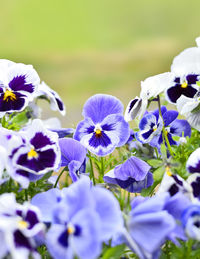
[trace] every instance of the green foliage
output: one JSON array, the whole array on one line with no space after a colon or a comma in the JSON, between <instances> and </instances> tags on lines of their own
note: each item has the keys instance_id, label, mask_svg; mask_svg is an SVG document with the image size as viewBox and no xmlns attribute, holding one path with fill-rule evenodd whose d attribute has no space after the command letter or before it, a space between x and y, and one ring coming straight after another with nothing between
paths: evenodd
<instances>
[{"instance_id":1,"label":"green foliage","mask_svg":"<svg viewBox=\"0 0 200 259\"><path fill-rule=\"evenodd\" d=\"M163 164L163 161L159 159L149 159L151 160L147 160L147 162L151 167L156 168L157 168Z\"/></svg>"},{"instance_id":2,"label":"green foliage","mask_svg":"<svg viewBox=\"0 0 200 259\"><path fill-rule=\"evenodd\" d=\"M122 255L124 255L124 251L126 246L123 244L121 245L119 245L114 247L110 247L104 250L101 259L117 259L121 258Z\"/></svg>"},{"instance_id":3,"label":"green foliage","mask_svg":"<svg viewBox=\"0 0 200 259\"><path fill-rule=\"evenodd\" d=\"M162 255L161 253L160 259L178 259L176 258L185 259L190 259L194 258L196 259L200 259L200 246L199 242L190 239L187 241L183 241L179 240L180 245L178 246L177 246L173 243L169 241L166 242L165 245L162 250Z\"/></svg>"}]
</instances>

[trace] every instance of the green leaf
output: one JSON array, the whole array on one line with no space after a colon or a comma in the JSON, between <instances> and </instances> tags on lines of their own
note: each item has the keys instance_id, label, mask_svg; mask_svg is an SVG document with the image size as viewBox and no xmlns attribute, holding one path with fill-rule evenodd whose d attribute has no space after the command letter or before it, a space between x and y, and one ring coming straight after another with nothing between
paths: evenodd
<instances>
[{"instance_id":1,"label":"green leaf","mask_svg":"<svg viewBox=\"0 0 200 259\"><path fill-rule=\"evenodd\" d=\"M200 104L198 104L198 106L194 108L191 112L194 113L198 112L200 109Z\"/></svg>"},{"instance_id":2,"label":"green leaf","mask_svg":"<svg viewBox=\"0 0 200 259\"><path fill-rule=\"evenodd\" d=\"M162 164L163 163L162 160L156 159L151 159L147 161L148 164L154 168L160 167Z\"/></svg>"},{"instance_id":3,"label":"green leaf","mask_svg":"<svg viewBox=\"0 0 200 259\"><path fill-rule=\"evenodd\" d=\"M151 196L154 191L155 187L160 183L154 181L153 185L148 188L144 189L142 189L141 194L143 197Z\"/></svg>"},{"instance_id":4,"label":"green leaf","mask_svg":"<svg viewBox=\"0 0 200 259\"><path fill-rule=\"evenodd\" d=\"M163 177L164 171L165 173L165 169L163 166L158 168L153 172L153 175L154 181L158 182L162 182L161 181Z\"/></svg>"},{"instance_id":5,"label":"green leaf","mask_svg":"<svg viewBox=\"0 0 200 259\"><path fill-rule=\"evenodd\" d=\"M18 126L22 126L26 124L28 122L27 113L28 112L24 111L22 112L17 114L11 119L11 123L13 124L17 124Z\"/></svg>"},{"instance_id":6,"label":"green leaf","mask_svg":"<svg viewBox=\"0 0 200 259\"><path fill-rule=\"evenodd\" d=\"M180 137L178 136L172 135L173 140L175 141L179 141Z\"/></svg>"},{"instance_id":7,"label":"green leaf","mask_svg":"<svg viewBox=\"0 0 200 259\"><path fill-rule=\"evenodd\" d=\"M167 157L167 150L165 144L161 144L161 149L160 147L161 151L161 152L163 159L166 159Z\"/></svg>"},{"instance_id":8,"label":"green leaf","mask_svg":"<svg viewBox=\"0 0 200 259\"><path fill-rule=\"evenodd\" d=\"M118 259L124 254L124 250L126 246L123 244L121 245L117 245L119 246L112 247L108 249L107 249L102 257L102 259Z\"/></svg>"}]
</instances>

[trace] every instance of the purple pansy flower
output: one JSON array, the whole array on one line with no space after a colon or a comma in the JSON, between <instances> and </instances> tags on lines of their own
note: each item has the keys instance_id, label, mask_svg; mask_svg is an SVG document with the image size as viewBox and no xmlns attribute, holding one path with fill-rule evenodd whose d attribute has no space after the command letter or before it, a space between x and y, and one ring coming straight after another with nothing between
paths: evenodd
<instances>
[{"instance_id":1,"label":"purple pansy flower","mask_svg":"<svg viewBox=\"0 0 200 259\"><path fill-rule=\"evenodd\" d=\"M148 254L151 255L157 251L160 247L166 240L169 234L175 229L176 223L173 217L166 211L164 209L165 204L168 197L168 194L163 195L155 196L151 198L148 198L142 201L140 200L135 206L135 199L133 200L134 204L133 208L130 214L130 219L128 225L129 230L130 234L133 239L139 246L143 250L144 254ZM151 240L151 242L148 241Z\"/></svg>"},{"instance_id":2,"label":"purple pansy flower","mask_svg":"<svg viewBox=\"0 0 200 259\"><path fill-rule=\"evenodd\" d=\"M46 129L45 128L40 120L36 119L32 123L31 125L14 136L7 142L11 147L8 168L8 172L12 177L26 188L30 181L34 181L40 179L42 175L52 170L56 170L60 162L60 150L58 142L58 136L57 134ZM18 146L15 140L16 138L18 141ZM13 148L11 148L13 144Z\"/></svg>"},{"instance_id":3,"label":"purple pansy flower","mask_svg":"<svg viewBox=\"0 0 200 259\"><path fill-rule=\"evenodd\" d=\"M26 65L19 63L10 62L6 60L0 61L0 112L6 113L7 112L21 111L27 106L29 102L33 100L34 94L37 90L37 88L40 82L40 79L37 73L31 65Z\"/></svg>"},{"instance_id":4,"label":"purple pansy flower","mask_svg":"<svg viewBox=\"0 0 200 259\"><path fill-rule=\"evenodd\" d=\"M43 219L52 223L47 235L47 241L46 241L48 249L54 258L73 258L74 254L78 255L81 258L95 258L100 254L102 241L107 241L116 233L123 228L123 222L119 204L112 194L112 193L105 189L98 187L92 187L89 178L84 175L80 180L74 183L69 187L62 190L50 191L38 194L33 198L32 203L40 208L43 215ZM44 205L47 201L48 206ZM53 197L52 201L50 197Z\"/></svg>"},{"instance_id":5,"label":"purple pansy flower","mask_svg":"<svg viewBox=\"0 0 200 259\"><path fill-rule=\"evenodd\" d=\"M183 213L182 214L182 222L184 229L185 227L185 231L187 235L187 236L193 239L200 241L200 203L194 205L192 205L185 209Z\"/></svg>"},{"instance_id":6,"label":"purple pansy flower","mask_svg":"<svg viewBox=\"0 0 200 259\"><path fill-rule=\"evenodd\" d=\"M4 256L9 252L13 258L21 258L28 259L30 254L34 257L39 256L36 251L37 243L36 239L38 235L44 231L44 224L40 220L40 213L37 207L30 205L28 202L23 204L23 205L16 203L14 193L7 193L0 196L0 203L1 207L0 212L0 223L1 247L3 248ZM1 253L3 252L1 248Z\"/></svg>"},{"instance_id":7,"label":"purple pansy flower","mask_svg":"<svg viewBox=\"0 0 200 259\"><path fill-rule=\"evenodd\" d=\"M163 121L162 120L158 109L153 112L146 113L140 122L139 127L139 132L137 132L136 136L139 141L143 143L150 143L150 145L154 146L159 147L163 140L162 131L163 123L164 120L164 125L166 132L170 145L178 145L178 141L177 143L174 139L173 141L173 136L177 136L182 137L182 133L184 133L184 137L192 135L191 134L191 128L189 124L186 120L181 120L177 119L178 115L178 112L173 110L167 111L166 107L162 105L161 109L162 117L163 117Z\"/></svg>"},{"instance_id":8,"label":"purple pansy flower","mask_svg":"<svg viewBox=\"0 0 200 259\"><path fill-rule=\"evenodd\" d=\"M159 112L160 111L156 110L153 112L148 112L144 115L139 124L139 131L136 133L136 137L140 142L144 143L148 143L155 137L156 137L160 136L163 126L163 122L161 117L159 116ZM164 109L162 106L162 110Z\"/></svg>"},{"instance_id":9,"label":"purple pansy flower","mask_svg":"<svg viewBox=\"0 0 200 259\"><path fill-rule=\"evenodd\" d=\"M84 146L79 142L73 139L68 138L64 138L59 140L59 144L61 151L61 163L60 165L61 167L66 166L68 167L70 176L71 177L73 181L77 181L79 178L79 174L81 170L81 167L84 167L84 164L86 160L86 152L87 152Z\"/></svg>"},{"instance_id":10,"label":"purple pansy flower","mask_svg":"<svg viewBox=\"0 0 200 259\"><path fill-rule=\"evenodd\" d=\"M141 192L142 189L150 187L153 183L153 177L151 171L150 173L150 168L151 168L147 163L136 157L132 156L126 161L122 164L117 166L112 170L109 172L105 174L104 179L105 182L119 185L121 188L125 189L130 192Z\"/></svg>"},{"instance_id":11,"label":"purple pansy flower","mask_svg":"<svg viewBox=\"0 0 200 259\"><path fill-rule=\"evenodd\" d=\"M63 199L66 188L64 188L61 190L60 190L56 188L53 188L45 192L40 193L34 196L31 201L32 204L38 207L42 215L41 216L42 221L46 223L53 222L53 212L58 203Z\"/></svg>"},{"instance_id":12,"label":"purple pansy flower","mask_svg":"<svg viewBox=\"0 0 200 259\"><path fill-rule=\"evenodd\" d=\"M79 123L77 127L73 138L79 141L91 152L99 156L104 156L110 154L117 147L119 147L125 144L129 138L130 132L128 123L124 120L122 112L123 112L123 106L121 102L116 98L112 96L108 95L99 94L89 98L89 99L84 106L83 111L83 115L85 119Z\"/></svg>"}]
</instances>

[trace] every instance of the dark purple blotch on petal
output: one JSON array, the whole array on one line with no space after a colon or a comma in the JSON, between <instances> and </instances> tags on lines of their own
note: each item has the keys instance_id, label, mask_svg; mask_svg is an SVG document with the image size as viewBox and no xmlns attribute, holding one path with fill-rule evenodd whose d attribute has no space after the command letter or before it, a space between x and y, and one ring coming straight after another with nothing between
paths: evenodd
<instances>
[{"instance_id":1,"label":"dark purple blotch on petal","mask_svg":"<svg viewBox=\"0 0 200 259\"><path fill-rule=\"evenodd\" d=\"M191 173L200 173L200 159L197 164L194 166L190 166L188 167L188 171Z\"/></svg>"},{"instance_id":2,"label":"dark purple blotch on petal","mask_svg":"<svg viewBox=\"0 0 200 259\"><path fill-rule=\"evenodd\" d=\"M69 236L68 231L66 228L61 234L58 239L58 241L62 246L66 248L67 246L68 248L68 242ZM80 236L81 234L81 227L77 225L74 225L75 231L72 235L76 236Z\"/></svg>"},{"instance_id":3,"label":"dark purple blotch on petal","mask_svg":"<svg viewBox=\"0 0 200 259\"><path fill-rule=\"evenodd\" d=\"M53 149L49 149L41 152L39 151L37 152L38 156L37 158L28 159L28 158L27 154L24 154L20 155L17 161L17 164L30 169L36 172L39 172L47 168L51 168L55 166L54 165L56 158L56 154L54 150Z\"/></svg>"},{"instance_id":4,"label":"dark purple blotch on petal","mask_svg":"<svg viewBox=\"0 0 200 259\"><path fill-rule=\"evenodd\" d=\"M28 239L23 235L21 231L18 230L14 232L14 242L16 247L18 248L22 248L22 247L26 248L30 250L33 250L31 245Z\"/></svg>"},{"instance_id":5,"label":"dark purple blotch on petal","mask_svg":"<svg viewBox=\"0 0 200 259\"><path fill-rule=\"evenodd\" d=\"M129 177L127 180L123 181L121 180L116 178L116 183L114 184L118 184L121 188L125 189L129 192L136 193L136 192L139 193L144 189L148 188L149 187L153 184L154 180L153 181L153 176L151 172L149 172L145 178L145 179L140 181L136 181L135 179Z\"/></svg>"},{"instance_id":6,"label":"dark purple blotch on petal","mask_svg":"<svg viewBox=\"0 0 200 259\"><path fill-rule=\"evenodd\" d=\"M139 99L136 98L132 100L129 106L129 108L128 112L130 112L134 106L138 101Z\"/></svg>"},{"instance_id":7,"label":"dark purple blotch on petal","mask_svg":"<svg viewBox=\"0 0 200 259\"><path fill-rule=\"evenodd\" d=\"M93 126L89 126L91 127L88 127L84 133L88 133L89 134L94 133L94 131L95 127Z\"/></svg>"},{"instance_id":8,"label":"dark purple blotch on petal","mask_svg":"<svg viewBox=\"0 0 200 259\"><path fill-rule=\"evenodd\" d=\"M154 129L150 129L150 130L142 134L141 134L144 139L148 139L154 131L152 130Z\"/></svg>"},{"instance_id":9,"label":"dark purple blotch on petal","mask_svg":"<svg viewBox=\"0 0 200 259\"><path fill-rule=\"evenodd\" d=\"M56 98L55 99L57 104L60 111L63 111L64 109L64 105L62 101L60 99Z\"/></svg>"},{"instance_id":10,"label":"dark purple blotch on petal","mask_svg":"<svg viewBox=\"0 0 200 259\"><path fill-rule=\"evenodd\" d=\"M39 224L39 221L37 215L34 211L30 210L29 209L26 215L25 220L26 221L29 223L28 229L32 229L38 222Z\"/></svg>"},{"instance_id":11,"label":"dark purple blotch on petal","mask_svg":"<svg viewBox=\"0 0 200 259\"><path fill-rule=\"evenodd\" d=\"M34 146L36 150L44 147L47 145L50 145L55 144L55 143L51 141L49 137L45 135L41 132L37 132L34 137L30 140L30 143Z\"/></svg>"},{"instance_id":12,"label":"dark purple blotch on petal","mask_svg":"<svg viewBox=\"0 0 200 259\"><path fill-rule=\"evenodd\" d=\"M175 184L174 184L168 189L170 190L168 190L171 196L174 196L179 190L178 186Z\"/></svg>"},{"instance_id":13,"label":"dark purple blotch on petal","mask_svg":"<svg viewBox=\"0 0 200 259\"><path fill-rule=\"evenodd\" d=\"M181 180L180 181L176 175L172 175L172 177L177 184L181 186L183 186L183 182Z\"/></svg>"},{"instance_id":14,"label":"dark purple blotch on petal","mask_svg":"<svg viewBox=\"0 0 200 259\"><path fill-rule=\"evenodd\" d=\"M23 213L23 211L21 210L16 210L16 214L21 217L22 217Z\"/></svg>"},{"instance_id":15,"label":"dark purple blotch on petal","mask_svg":"<svg viewBox=\"0 0 200 259\"><path fill-rule=\"evenodd\" d=\"M3 112L14 110L14 111L18 111L22 110L25 104L25 98L28 98L22 94L15 92L16 100L11 100L9 97L7 100L3 100L4 96L4 94L1 94L0 99L0 111L5 111Z\"/></svg>"},{"instance_id":16,"label":"dark purple blotch on petal","mask_svg":"<svg viewBox=\"0 0 200 259\"><path fill-rule=\"evenodd\" d=\"M112 124L105 124L102 126L102 130L107 131L111 131L115 128L115 124L114 123Z\"/></svg>"},{"instance_id":17,"label":"dark purple blotch on petal","mask_svg":"<svg viewBox=\"0 0 200 259\"><path fill-rule=\"evenodd\" d=\"M65 229L61 234L58 239L58 241L62 246L66 248L67 246L68 248L68 236L67 229Z\"/></svg>"},{"instance_id":18,"label":"dark purple blotch on petal","mask_svg":"<svg viewBox=\"0 0 200 259\"><path fill-rule=\"evenodd\" d=\"M197 80L198 82L198 77L199 75L194 74L190 74L186 76L186 79L189 85L194 84L196 84Z\"/></svg>"},{"instance_id":19,"label":"dark purple blotch on petal","mask_svg":"<svg viewBox=\"0 0 200 259\"><path fill-rule=\"evenodd\" d=\"M19 169L15 171L16 175L19 175L25 177L23 178L28 178L30 182L31 181L34 182L42 178L43 177L42 173L41 175L36 175L28 172L24 170Z\"/></svg>"},{"instance_id":20,"label":"dark purple blotch on petal","mask_svg":"<svg viewBox=\"0 0 200 259\"><path fill-rule=\"evenodd\" d=\"M169 99L172 103L176 103L176 102L182 94L183 95L187 97L192 98L194 97L194 96L197 92L197 90L190 85L188 84L189 85L185 88L182 88L180 83L176 84L175 86L171 87L167 90L167 94Z\"/></svg>"},{"instance_id":21,"label":"dark purple blotch on petal","mask_svg":"<svg viewBox=\"0 0 200 259\"><path fill-rule=\"evenodd\" d=\"M96 133L93 134L89 141L89 145L95 148L98 148L99 146L106 147L110 145L111 143L111 141L109 137L103 132L101 132L101 136L96 136Z\"/></svg>"},{"instance_id":22,"label":"dark purple blotch on petal","mask_svg":"<svg viewBox=\"0 0 200 259\"><path fill-rule=\"evenodd\" d=\"M25 91L31 93L33 93L34 89L34 86L31 84L27 84L26 81L26 75L19 75L21 76L17 76L12 79L9 83L9 87L14 91Z\"/></svg>"}]
</instances>

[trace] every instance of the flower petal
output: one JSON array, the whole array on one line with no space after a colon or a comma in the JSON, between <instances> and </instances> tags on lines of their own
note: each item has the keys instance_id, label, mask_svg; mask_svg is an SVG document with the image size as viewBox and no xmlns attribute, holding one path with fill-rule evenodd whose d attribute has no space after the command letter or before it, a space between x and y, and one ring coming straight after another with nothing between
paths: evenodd
<instances>
[{"instance_id":1,"label":"flower petal","mask_svg":"<svg viewBox=\"0 0 200 259\"><path fill-rule=\"evenodd\" d=\"M95 124L98 123L102 122L103 119L107 116L111 114L123 114L123 105L120 100L113 96L104 94L96 94L88 99L83 108L82 116L83 114L84 118L90 117L92 120Z\"/></svg>"}]
</instances>

